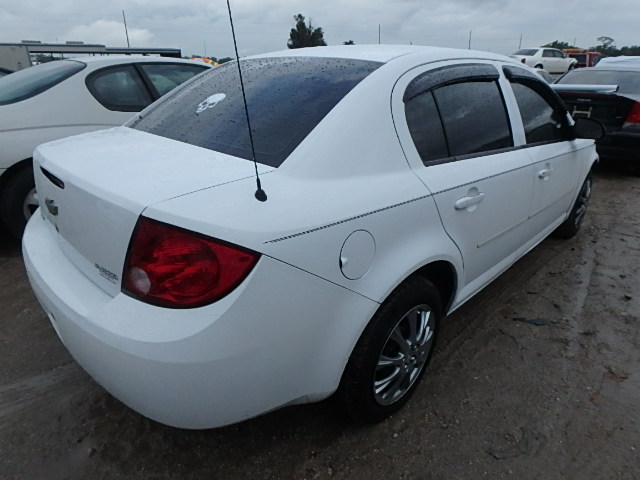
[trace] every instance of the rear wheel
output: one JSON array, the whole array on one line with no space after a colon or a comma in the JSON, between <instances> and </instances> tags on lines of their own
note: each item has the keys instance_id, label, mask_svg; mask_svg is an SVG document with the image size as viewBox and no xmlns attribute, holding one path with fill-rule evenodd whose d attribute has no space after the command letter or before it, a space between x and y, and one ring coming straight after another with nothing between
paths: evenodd
<instances>
[{"instance_id":1,"label":"rear wheel","mask_svg":"<svg viewBox=\"0 0 640 480\"><path fill-rule=\"evenodd\" d=\"M542 69L544 68L542 64L536 64L534 68L538 69Z\"/></svg>"},{"instance_id":2,"label":"rear wheel","mask_svg":"<svg viewBox=\"0 0 640 480\"><path fill-rule=\"evenodd\" d=\"M433 353L439 322L442 316L439 292L428 280L414 276L401 284L380 307L359 339L345 369L338 391L338 397L347 412L354 420L365 423L380 422L398 410L407 402L417 386Z\"/></svg>"},{"instance_id":3,"label":"rear wheel","mask_svg":"<svg viewBox=\"0 0 640 480\"><path fill-rule=\"evenodd\" d=\"M592 182L590 174L585 180L581 188L577 198L568 217L552 234L556 237L565 239L569 239L575 236L579 230L583 222L587 209L591 194L591 190Z\"/></svg>"},{"instance_id":4,"label":"rear wheel","mask_svg":"<svg viewBox=\"0 0 640 480\"><path fill-rule=\"evenodd\" d=\"M23 232L27 221L38 207L38 200L33 177L33 169L30 165L15 172L7 181L0 195L0 214L5 224L11 233L17 238L21 238Z\"/></svg>"}]
</instances>

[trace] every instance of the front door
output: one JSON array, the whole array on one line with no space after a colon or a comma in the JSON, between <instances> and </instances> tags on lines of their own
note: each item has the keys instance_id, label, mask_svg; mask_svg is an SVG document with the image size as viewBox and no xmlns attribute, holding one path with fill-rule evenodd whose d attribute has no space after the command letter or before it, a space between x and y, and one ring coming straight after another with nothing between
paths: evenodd
<instances>
[{"instance_id":1,"label":"front door","mask_svg":"<svg viewBox=\"0 0 640 480\"><path fill-rule=\"evenodd\" d=\"M568 141L566 129L568 120L566 112L544 85L536 79L512 77L511 85L522 119L527 152L531 157L534 169L534 190L530 213L532 234L546 233L563 221L573 201L579 180L574 173L582 169L581 155L576 154L579 149L586 149L591 141L581 140Z\"/></svg>"}]
</instances>

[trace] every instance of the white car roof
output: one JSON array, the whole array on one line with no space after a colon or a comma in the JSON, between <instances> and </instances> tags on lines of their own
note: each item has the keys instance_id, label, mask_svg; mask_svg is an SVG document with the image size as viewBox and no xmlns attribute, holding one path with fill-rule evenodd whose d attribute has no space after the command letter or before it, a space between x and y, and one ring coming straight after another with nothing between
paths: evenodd
<instances>
[{"instance_id":1,"label":"white car roof","mask_svg":"<svg viewBox=\"0 0 640 480\"><path fill-rule=\"evenodd\" d=\"M247 58L290 57L295 57L299 56L310 57L342 58L358 60L373 61L387 63L397 58L409 55L419 55L427 61L434 61L459 58L472 59L506 60L511 61L507 56L481 51L412 45L342 45L340 46L314 47L278 51L249 57Z\"/></svg>"},{"instance_id":2,"label":"white car roof","mask_svg":"<svg viewBox=\"0 0 640 480\"><path fill-rule=\"evenodd\" d=\"M617 67L621 66L640 67L640 56L619 56L617 57L606 57L599 60L595 66L601 67L602 66L606 66Z\"/></svg>"},{"instance_id":3,"label":"white car roof","mask_svg":"<svg viewBox=\"0 0 640 480\"><path fill-rule=\"evenodd\" d=\"M149 56L110 55L106 56L88 56L68 57L64 59L80 61L92 66L98 66L127 63L143 63L147 62L160 63L178 63L195 64L203 66L212 67L212 65L200 61L171 57Z\"/></svg>"}]
</instances>

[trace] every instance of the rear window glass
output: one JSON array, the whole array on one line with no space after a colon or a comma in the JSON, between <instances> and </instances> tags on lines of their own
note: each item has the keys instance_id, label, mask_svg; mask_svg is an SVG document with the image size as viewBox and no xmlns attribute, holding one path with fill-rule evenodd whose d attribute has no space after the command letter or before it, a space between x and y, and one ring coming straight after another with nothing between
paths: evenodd
<instances>
[{"instance_id":1,"label":"rear window glass","mask_svg":"<svg viewBox=\"0 0 640 480\"><path fill-rule=\"evenodd\" d=\"M620 71L606 70L602 67L597 69L583 69L570 72L557 81L561 84L612 85L619 85L618 93L636 94L640 94L640 73L632 71Z\"/></svg>"},{"instance_id":2,"label":"rear window glass","mask_svg":"<svg viewBox=\"0 0 640 480\"><path fill-rule=\"evenodd\" d=\"M538 50L536 49L522 49L515 52L514 55L531 56L535 55Z\"/></svg>"},{"instance_id":3,"label":"rear window glass","mask_svg":"<svg viewBox=\"0 0 640 480\"><path fill-rule=\"evenodd\" d=\"M361 81L380 66L379 62L344 59L308 57L242 59L241 65L251 124L257 162L278 167L339 101ZM236 62L229 62L203 75L172 93L130 126L139 130L246 159L252 160L250 141L237 66Z\"/></svg>"},{"instance_id":4,"label":"rear window glass","mask_svg":"<svg viewBox=\"0 0 640 480\"><path fill-rule=\"evenodd\" d=\"M56 61L24 69L0 78L0 105L6 105L22 101L35 96L49 89L85 68L86 64L82 62L67 60L62 61Z\"/></svg>"}]
</instances>

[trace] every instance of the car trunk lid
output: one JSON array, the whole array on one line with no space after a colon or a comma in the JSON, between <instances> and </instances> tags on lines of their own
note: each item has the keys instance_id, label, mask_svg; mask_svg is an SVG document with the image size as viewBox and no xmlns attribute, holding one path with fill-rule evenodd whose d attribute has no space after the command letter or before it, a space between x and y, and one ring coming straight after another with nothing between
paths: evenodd
<instances>
[{"instance_id":1,"label":"car trunk lid","mask_svg":"<svg viewBox=\"0 0 640 480\"><path fill-rule=\"evenodd\" d=\"M123 127L83 135L41 145L34 154L34 171L42 215L50 222L61 248L78 269L108 293L115 295L120 291L121 274L132 231L140 215L147 206L199 190L254 176L253 163L213 151ZM260 166L261 174L272 169L268 167Z\"/></svg>"},{"instance_id":2,"label":"car trunk lid","mask_svg":"<svg viewBox=\"0 0 640 480\"><path fill-rule=\"evenodd\" d=\"M571 114L575 117L587 117L600 121L605 127L607 132L616 132L622 128L631 110L636 102L636 99L615 93L616 88L605 89L606 86L598 85L589 87L601 87L598 89L589 89L579 85L556 85L555 88L567 106ZM561 89L556 87L564 87Z\"/></svg>"}]
</instances>

